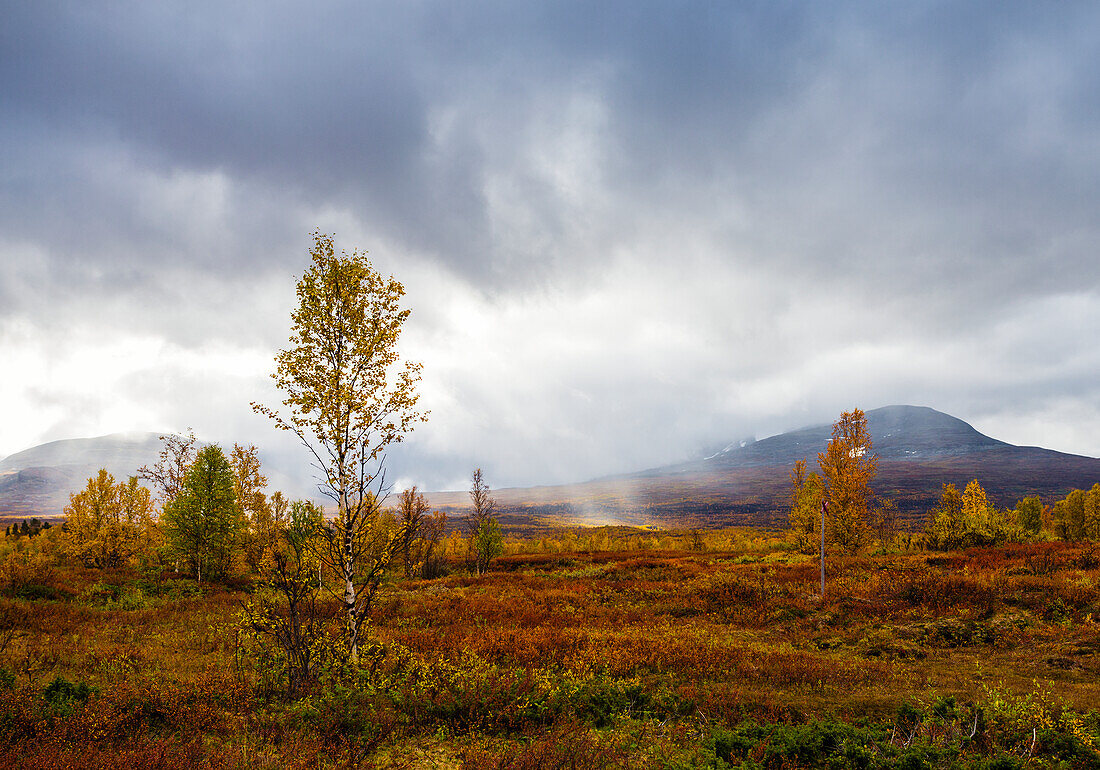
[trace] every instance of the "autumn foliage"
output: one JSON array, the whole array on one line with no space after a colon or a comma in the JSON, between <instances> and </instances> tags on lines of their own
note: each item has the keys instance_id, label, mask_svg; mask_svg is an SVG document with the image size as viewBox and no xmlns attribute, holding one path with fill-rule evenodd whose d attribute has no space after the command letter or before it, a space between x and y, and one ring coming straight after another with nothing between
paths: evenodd
<instances>
[{"instance_id":1,"label":"autumn foliage","mask_svg":"<svg viewBox=\"0 0 1100 770\"><path fill-rule=\"evenodd\" d=\"M643 533L604 533L608 543L634 544L623 550L546 552L534 541L513 541L482 577L464 569L465 554L455 554L449 577L406 580L404 565L395 561L372 612L360 664L350 668L329 653L327 640L339 642L339 627L325 629L326 608L299 607L301 618L322 623L291 698L272 677L280 658L255 658L266 637L253 635L243 604L270 601L267 624L289 619L268 578L244 588L205 586L169 575L59 563L47 580L57 599L22 598L8 589L0 600L0 686L0 767L112 767L369 766L416 757L450 767L637 766L712 767L751 760L767 767L908 767L915 751L933 766L976 766L994 761L1085 767L1098 759L1096 614L1100 608L1100 553L1090 544L1036 543L943 552L918 550L852 557L838 573L827 604L815 597L816 565L781 535L744 531L702 533L703 550L692 550L693 533L661 533L661 542L677 550L641 549ZM291 539L275 546L288 582L315 580L315 566Z\"/></svg>"},{"instance_id":2,"label":"autumn foliage","mask_svg":"<svg viewBox=\"0 0 1100 770\"><path fill-rule=\"evenodd\" d=\"M822 521L824 517L825 540L828 546L843 553L856 553L863 549L877 536L881 539L892 534L892 523L888 519L894 509L887 501L878 501L871 486L877 471L877 462L864 413L857 408L849 412L844 412L833 426L832 437L825 448L817 456L820 473L807 471L805 461L798 461L790 475L791 488L789 517L800 551L811 554L820 545Z\"/></svg>"}]
</instances>

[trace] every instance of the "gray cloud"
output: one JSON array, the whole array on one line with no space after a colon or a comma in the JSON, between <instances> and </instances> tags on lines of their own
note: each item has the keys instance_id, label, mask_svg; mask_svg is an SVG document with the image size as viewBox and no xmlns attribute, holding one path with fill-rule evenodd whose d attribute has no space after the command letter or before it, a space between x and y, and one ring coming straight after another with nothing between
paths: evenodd
<instances>
[{"instance_id":1,"label":"gray cloud","mask_svg":"<svg viewBox=\"0 0 1100 770\"><path fill-rule=\"evenodd\" d=\"M126 403L137 416L237 432L259 444L271 439L244 406L254 393L274 395L260 373L234 371L232 353L207 372L183 370L213 346L258 361L284 342L293 287L313 227L336 232L342 245L369 249L378 266L406 280L413 312L408 353L426 363L424 389L434 419L394 455L403 476L431 486L450 485L481 463L502 483L562 481L676 460L705 444L832 419L841 408L912 401L951 411L1007 439L1099 455L1094 323L1100 307L1100 224L1100 11L1086 2L1059 6L837 3L704 5L488 3L316 3L308 14L289 4L190 4L184 11L132 2L91 10L72 3L5 4L0 51L0 350L28 373L1 393L17 412L39 403L51 426L10 429L0 452L67 430L142 428L105 424ZM90 395L55 381L106 340L153 352Z\"/></svg>"}]
</instances>

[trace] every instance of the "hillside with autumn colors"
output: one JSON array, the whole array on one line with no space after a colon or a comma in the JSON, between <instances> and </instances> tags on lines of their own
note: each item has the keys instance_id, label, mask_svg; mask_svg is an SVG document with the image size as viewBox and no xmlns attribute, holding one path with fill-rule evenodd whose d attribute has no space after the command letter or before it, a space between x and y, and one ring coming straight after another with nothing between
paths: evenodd
<instances>
[{"instance_id":1,"label":"hillside with autumn colors","mask_svg":"<svg viewBox=\"0 0 1100 770\"><path fill-rule=\"evenodd\" d=\"M502 523L520 532L556 523L649 525L669 527L786 526L790 486L788 475L795 463L804 459L812 469L830 438L830 425L818 425L749 443L739 442L705 459L572 485L499 490L497 494ZM890 406L866 412L873 452L879 459L874 491L897 504L902 525L919 530L946 482L962 488L972 479L979 479L995 503L1007 507L1032 494L1049 503L1076 488L1089 488L1100 479L1100 460L1036 447L1018 447L982 434L963 421L926 407ZM458 511L464 503L463 493L437 493L430 496L437 507Z\"/></svg>"}]
</instances>

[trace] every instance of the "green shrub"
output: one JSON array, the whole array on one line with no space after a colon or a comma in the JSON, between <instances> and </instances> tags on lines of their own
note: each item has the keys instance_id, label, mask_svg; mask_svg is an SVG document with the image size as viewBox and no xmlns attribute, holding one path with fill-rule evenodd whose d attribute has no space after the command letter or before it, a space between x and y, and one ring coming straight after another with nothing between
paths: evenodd
<instances>
[{"instance_id":1,"label":"green shrub","mask_svg":"<svg viewBox=\"0 0 1100 770\"><path fill-rule=\"evenodd\" d=\"M731 730L719 728L713 730L706 747L714 752L715 759L736 766L753 754L761 754L762 767L816 767L868 768L878 765L867 745L885 741L885 731L858 727L838 722L814 722L801 725L763 724L744 722Z\"/></svg>"},{"instance_id":2,"label":"green shrub","mask_svg":"<svg viewBox=\"0 0 1100 770\"><path fill-rule=\"evenodd\" d=\"M149 609L150 603L145 594L139 589L126 589L122 593L116 600L108 605L109 608L114 609L130 611L135 611Z\"/></svg>"},{"instance_id":3,"label":"green shrub","mask_svg":"<svg viewBox=\"0 0 1100 770\"><path fill-rule=\"evenodd\" d=\"M95 690L82 680L75 683L69 681L59 675L43 689L43 698L51 709L60 715L66 716L71 713L76 703L84 703Z\"/></svg>"},{"instance_id":4,"label":"green shrub","mask_svg":"<svg viewBox=\"0 0 1100 770\"><path fill-rule=\"evenodd\" d=\"M172 579L164 582L163 586L161 590L161 594L172 600L178 600L202 597L204 594L202 586L191 580Z\"/></svg>"},{"instance_id":5,"label":"green shrub","mask_svg":"<svg viewBox=\"0 0 1100 770\"><path fill-rule=\"evenodd\" d=\"M14 593L15 597L26 600L42 600L57 601L62 599L63 595L56 589L50 586L32 583L20 586Z\"/></svg>"},{"instance_id":6,"label":"green shrub","mask_svg":"<svg viewBox=\"0 0 1100 770\"><path fill-rule=\"evenodd\" d=\"M123 591L122 587L117 585L108 584L101 581L97 581L86 589L82 594L82 598L90 604L103 606L117 600Z\"/></svg>"}]
</instances>

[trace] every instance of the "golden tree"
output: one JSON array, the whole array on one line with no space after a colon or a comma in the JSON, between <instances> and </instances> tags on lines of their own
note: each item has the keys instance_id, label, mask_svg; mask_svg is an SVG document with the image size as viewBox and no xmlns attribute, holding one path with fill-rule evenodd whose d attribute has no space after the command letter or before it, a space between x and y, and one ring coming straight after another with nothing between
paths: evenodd
<instances>
[{"instance_id":1,"label":"golden tree","mask_svg":"<svg viewBox=\"0 0 1100 770\"><path fill-rule=\"evenodd\" d=\"M414 486L401 492L397 512L397 523L400 528L398 535L399 539L397 548L402 558L405 576L410 578L413 574L414 567L420 560L421 555L419 552L423 534L422 529L429 517L430 507L426 497Z\"/></svg>"},{"instance_id":2,"label":"golden tree","mask_svg":"<svg viewBox=\"0 0 1100 770\"><path fill-rule=\"evenodd\" d=\"M425 579L429 579L439 576L443 570L443 554L446 544L444 540L447 516L445 511L436 511L424 518L421 523L419 544L420 568L420 576Z\"/></svg>"},{"instance_id":3,"label":"golden tree","mask_svg":"<svg viewBox=\"0 0 1100 770\"><path fill-rule=\"evenodd\" d=\"M1019 527L1032 536L1036 536L1041 531L1044 506L1041 499L1036 496L1028 496L1018 501L1014 509Z\"/></svg>"},{"instance_id":4,"label":"golden tree","mask_svg":"<svg viewBox=\"0 0 1100 770\"><path fill-rule=\"evenodd\" d=\"M336 515L333 525L323 527L324 559L339 579L349 657L357 662L361 631L393 547L393 534L380 527L380 502L385 498L385 452L427 416L415 410L421 364L406 362L401 367L397 343L410 311L400 307L405 288L394 277L384 278L359 251L336 253L332 237L315 231L310 266L297 284L298 307L293 313L289 348L278 353L273 379L284 394L285 413L254 403L252 408L274 420L279 428L295 434L312 457L320 491L335 503Z\"/></svg>"},{"instance_id":5,"label":"golden tree","mask_svg":"<svg viewBox=\"0 0 1100 770\"><path fill-rule=\"evenodd\" d=\"M153 501L148 489L139 485L133 476L126 482L116 484L113 476L101 468L98 475L88 479L85 489L72 495L64 511L66 522L63 550L89 566L101 568L119 566L148 544L153 526Z\"/></svg>"},{"instance_id":6,"label":"golden tree","mask_svg":"<svg viewBox=\"0 0 1100 770\"><path fill-rule=\"evenodd\" d=\"M789 478L791 483L789 521L796 536L796 540L799 551L806 554L816 553L820 540L820 508L824 498L825 490L821 477L815 472L806 473L806 460L798 460L790 473Z\"/></svg>"},{"instance_id":7,"label":"golden tree","mask_svg":"<svg viewBox=\"0 0 1100 770\"><path fill-rule=\"evenodd\" d=\"M1090 490L1072 490L1064 499L1054 503L1051 514L1054 532L1057 537L1067 540L1100 540L1100 483L1096 483Z\"/></svg>"},{"instance_id":8,"label":"golden tree","mask_svg":"<svg viewBox=\"0 0 1100 770\"><path fill-rule=\"evenodd\" d=\"M241 544L245 559L253 570L257 569L265 556L271 551L276 534L276 523L273 510L264 491L269 480L262 473L256 445L243 446L236 443L228 459L233 472L236 498L244 520L241 536Z\"/></svg>"},{"instance_id":9,"label":"golden tree","mask_svg":"<svg viewBox=\"0 0 1100 770\"><path fill-rule=\"evenodd\" d=\"M943 548L949 548L956 547L961 542L964 530L964 524L962 502L962 496L957 487L952 483L943 483L940 498L937 504L930 512L929 519L926 531L935 546Z\"/></svg>"},{"instance_id":10,"label":"golden tree","mask_svg":"<svg viewBox=\"0 0 1100 770\"><path fill-rule=\"evenodd\" d=\"M978 480L974 479L968 483L961 494L953 484L944 484L940 500L932 512L927 533L933 545L940 548L947 549L985 545L1009 541L1019 541L1027 538L1030 534L1018 524L1015 511L999 510L990 502L986 493Z\"/></svg>"},{"instance_id":11,"label":"golden tree","mask_svg":"<svg viewBox=\"0 0 1100 770\"><path fill-rule=\"evenodd\" d=\"M1088 492L1084 504L1083 529L1085 537L1094 541L1100 540L1100 483L1096 483Z\"/></svg>"},{"instance_id":12,"label":"golden tree","mask_svg":"<svg viewBox=\"0 0 1100 770\"><path fill-rule=\"evenodd\" d=\"M874 496L870 486L877 472L877 458L872 452L872 441L864 412L857 408L843 413L832 429L832 437L824 452L818 454L818 462L821 470L829 505L826 523L826 534L829 541L851 553L857 552L872 539L872 530L869 523Z\"/></svg>"}]
</instances>

